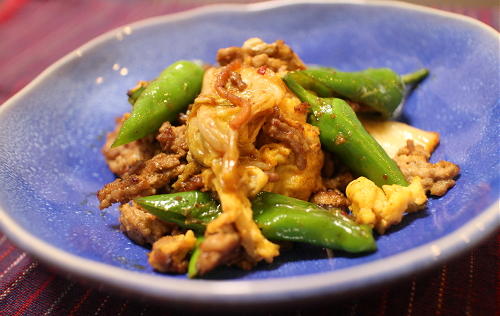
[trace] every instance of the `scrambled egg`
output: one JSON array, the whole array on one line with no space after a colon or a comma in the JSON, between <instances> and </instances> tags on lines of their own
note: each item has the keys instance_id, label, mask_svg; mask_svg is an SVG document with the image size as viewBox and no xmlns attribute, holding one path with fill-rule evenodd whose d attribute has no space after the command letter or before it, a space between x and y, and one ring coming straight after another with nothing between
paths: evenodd
<instances>
[{"instance_id":1,"label":"scrambled egg","mask_svg":"<svg viewBox=\"0 0 500 316\"><path fill-rule=\"evenodd\" d=\"M346 194L351 203L350 209L353 213L358 223L372 225L381 235L392 225L400 223L405 212L412 212L420 209L425 205L427 198L424 190L418 177L413 178L410 185L406 187L398 185L385 185L380 188L367 178L360 177L350 182L346 189Z\"/></svg>"},{"instance_id":2,"label":"scrambled egg","mask_svg":"<svg viewBox=\"0 0 500 316\"><path fill-rule=\"evenodd\" d=\"M245 65L241 65L231 70L227 84L220 79L227 75L228 68L209 68L205 74L201 93L191 107L188 116L186 136L190 154L203 168L202 177L207 190L217 191L224 214L210 223L205 236L223 231L225 227L234 226L240 237L242 246L253 261L257 262L263 259L269 262L279 254L279 248L264 237L253 220L249 198L263 190L269 191L307 200L311 194L321 186L321 178L320 174L323 161L318 129L306 123L307 112L300 100L288 90L281 77L270 69L263 71ZM275 131L280 139L273 138L271 134L261 133L272 118L276 120ZM285 141L292 137L305 146L304 150L298 153ZM221 97L220 89L226 91L227 97ZM258 141L259 134L268 138ZM298 162L301 158L307 163L302 165ZM233 102L239 102L241 106L234 106ZM238 122L236 129L234 123Z\"/></svg>"},{"instance_id":3,"label":"scrambled egg","mask_svg":"<svg viewBox=\"0 0 500 316\"><path fill-rule=\"evenodd\" d=\"M149 255L148 262L157 270L163 272L169 272L184 273L187 269L187 264L186 257L191 250L196 246L196 238L192 230L188 230L185 234L169 235L163 237L153 244L152 252Z\"/></svg>"},{"instance_id":4,"label":"scrambled egg","mask_svg":"<svg viewBox=\"0 0 500 316\"><path fill-rule=\"evenodd\" d=\"M432 153L439 143L439 135L437 132L425 131L401 122L393 121L385 121L363 118L361 118L361 121L366 130L374 137L387 153L391 157L396 157L397 151L406 146L407 140L412 140L417 145L421 145L427 153Z\"/></svg>"}]
</instances>

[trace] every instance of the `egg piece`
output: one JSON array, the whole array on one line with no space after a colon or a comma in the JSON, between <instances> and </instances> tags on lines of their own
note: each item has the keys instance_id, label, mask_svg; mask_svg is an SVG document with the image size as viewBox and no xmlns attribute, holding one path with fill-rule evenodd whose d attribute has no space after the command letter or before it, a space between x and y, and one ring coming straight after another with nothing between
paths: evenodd
<instances>
[{"instance_id":1,"label":"egg piece","mask_svg":"<svg viewBox=\"0 0 500 316\"><path fill-rule=\"evenodd\" d=\"M399 149L406 146L407 140L412 140L417 145L421 145L429 154L432 153L439 143L439 133L430 131L426 131L401 122L393 121L386 121L364 118L359 118L365 128L383 148L390 157L394 157L397 153Z\"/></svg>"},{"instance_id":2,"label":"egg piece","mask_svg":"<svg viewBox=\"0 0 500 316\"><path fill-rule=\"evenodd\" d=\"M346 189L346 194L351 203L349 207L358 223L370 225L376 229L378 233L382 234L391 226L400 223L405 213L418 210L425 206L427 199L425 192L418 177L413 178L409 186L391 185L385 185L381 188L376 185L370 180L364 177L360 177L350 182Z\"/></svg>"}]
</instances>

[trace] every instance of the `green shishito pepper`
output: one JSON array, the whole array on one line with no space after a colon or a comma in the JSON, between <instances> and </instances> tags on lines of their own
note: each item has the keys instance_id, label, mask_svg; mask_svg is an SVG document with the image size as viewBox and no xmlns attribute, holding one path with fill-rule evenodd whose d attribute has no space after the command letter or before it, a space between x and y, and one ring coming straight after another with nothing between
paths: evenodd
<instances>
[{"instance_id":1,"label":"green shishito pepper","mask_svg":"<svg viewBox=\"0 0 500 316\"><path fill-rule=\"evenodd\" d=\"M278 194L267 192L261 192L252 200L252 207L254 219L265 237L271 240L282 241L302 242L322 247L356 253L377 250L370 226L364 225L359 225L343 214L340 209L326 210L312 203Z\"/></svg>"},{"instance_id":2,"label":"green shishito pepper","mask_svg":"<svg viewBox=\"0 0 500 316\"><path fill-rule=\"evenodd\" d=\"M277 241L290 241L307 243L322 247L356 253L376 250L376 245L372 233L372 229L366 225L359 225L338 210L327 210L308 202L270 192L261 192L252 201L253 218L266 238ZM192 229L198 234L202 234L207 224L222 213L219 204L207 193L196 191L183 192L159 195L134 199L137 203L148 211L162 220L175 223L182 227Z\"/></svg>"},{"instance_id":3,"label":"green shishito pepper","mask_svg":"<svg viewBox=\"0 0 500 316\"><path fill-rule=\"evenodd\" d=\"M198 191L189 191L170 194L154 195L135 199L136 202L152 214L158 217L164 221L174 223L184 228L190 229L199 234L204 234L206 224L213 220L221 214L220 206L209 194Z\"/></svg>"},{"instance_id":4,"label":"green shishito pepper","mask_svg":"<svg viewBox=\"0 0 500 316\"><path fill-rule=\"evenodd\" d=\"M355 223L337 209L326 210L314 204L304 201L269 192L260 192L253 201L252 206L254 219L266 238L276 241L287 241L307 243L322 247L356 253L376 250L376 245L369 227L365 225L359 225ZM188 277L193 278L198 275L197 262L201 252L200 246L204 238L198 237L196 245L190 257L188 268Z\"/></svg>"},{"instance_id":5,"label":"green shishito pepper","mask_svg":"<svg viewBox=\"0 0 500 316\"><path fill-rule=\"evenodd\" d=\"M149 83L136 99L131 116L123 123L118 136L112 145L114 147L122 145L141 138L150 134L157 130L166 121L171 121L175 120L178 114L186 109L189 104L191 104L200 91L203 77L203 70L201 66L189 61L178 61L168 67L161 73L157 79Z\"/></svg>"},{"instance_id":6,"label":"green shishito pepper","mask_svg":"<svg viewBox=\"0 0 500 316\"><path fill-rule=\"evenodd\" d=\"M321 98L309 92L296 81L294 79L294 73L289 73L283 79L289 88L298 96L301 101L309 104L311 111L309 118L309 123L319 128L321 144L329 151L335 153L337 157L356 174L361 176L365 176L379 186L387 184L395 184L407 186L408 184L404 176L394 161L389 157L385 151L369 133L364 128L353 110L344 100L336 98Z\"/></svg>"},{"instance_id":7,"label":"green shishito pepper","mask_svg":"<svg viewBox=\"0 0 500 316\"><path fill-rule=\"evenodd\" d=\"M325 97L339 96L369 107L380 113L385 117L390 117L403 100L405 95L405 84L415 83L426 77L428 73L428 69L421 69L411 74L400 76L392 70L387 68L368 69L363 71L355 72L343 72L329 68L317 68L296 72L295 78L297 82L308 89L315 91L318 96Z\"/></svg>"},{"instance_id":8,"label":"green shishito pepper","mask_svg":"<svg viewBox=\"0 0 500 316\"><path fill-rule=\"evenodd\" d=\"M131 89L127 92L128 100L128 101L133 107L135 104L135 103L139 97L144 91L149 84L149 82L145 81L139 81L135 87Z\"/></svg>"},{"instance_id":9,"label":"green shishito pepper","mask_svg":"<svg viewBox=\"0 0 500 316\"><path fill-rule=\"evenodd\" d=\"M195 247L192 252L191 255L188 265L188 269L187 276L190 278L195 278L198 274L198 270L197 265L198 259L201 253L200 244L204 241L204 237L201 236L197 238Z\"/></svg>"}]
</instances>

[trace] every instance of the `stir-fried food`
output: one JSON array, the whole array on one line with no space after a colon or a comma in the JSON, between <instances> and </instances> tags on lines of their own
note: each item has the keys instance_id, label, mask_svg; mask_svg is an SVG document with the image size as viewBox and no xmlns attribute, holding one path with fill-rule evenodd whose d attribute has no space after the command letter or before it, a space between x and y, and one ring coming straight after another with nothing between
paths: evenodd
<instances>
[{"instance_id":1,"label":"stir-fried food","mask_svg":"<svg viewBox=\"0 0 500 316\"><path fill-rule=\"evenodd\" d=\"M426 208L427 194L442 196L454 184L460 168L451 162L429 163L429 157L439 141L439 135L387 119L404 99L405 86L422 80L428 72L424 69L403 77L388 69L371 69L355 73L347 73L328 68L309 69L283 40L269 44L252 37L240 47L221 48L217 54L218 65L202 67L190 61L180 61L168 67L154 80L141 82L128 93L133 112L118 119L115 130L108 135L102 152L111 170L119 177L97 192L101 209L119 202L121 228L132 240L141 245L153 245L148 261L158 272L187 273L191 277L204 274L222 265L234 265L248 270L261 261L270 262L280 254L279 242L298 242L355 253L376 251L372 229L381 234L400 222L405 214ZM380 118L376 120L365 118L366 114Z\"/></svg>"}]
</instances>

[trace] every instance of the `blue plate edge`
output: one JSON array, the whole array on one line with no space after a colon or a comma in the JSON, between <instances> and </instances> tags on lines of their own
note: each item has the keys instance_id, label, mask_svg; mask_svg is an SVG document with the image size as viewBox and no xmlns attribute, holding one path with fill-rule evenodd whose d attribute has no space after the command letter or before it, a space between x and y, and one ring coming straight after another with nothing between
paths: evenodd
<instances>
[{"instance_id":1,"label":"blue plate edge","mask_svg":"<svg viewBox=\"0 0 500 316\"><path fill-rule=\"evenodd\" d=\"M465 225L444 237L410 250L373 262L329 272L297 277L246 281L215 281L174 279L144 274L85 259L54 247L32 235L17 224L0 207L0 228L9 240L28 253L71 276L89 280L94 283L148 297L177 302L196 302L209 304L218 303L252 303L257 304L275 303L290 300L305 299L324 294L334 295L368 288L409 276L444 263L481 243L500 228L500 211L497 200L482 213L471 220ZM395 271L392 267L398 267ZM433 260L429 261L430 256Z\"/></svg>"}]
</instances>

